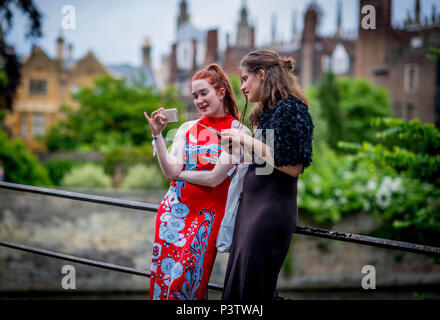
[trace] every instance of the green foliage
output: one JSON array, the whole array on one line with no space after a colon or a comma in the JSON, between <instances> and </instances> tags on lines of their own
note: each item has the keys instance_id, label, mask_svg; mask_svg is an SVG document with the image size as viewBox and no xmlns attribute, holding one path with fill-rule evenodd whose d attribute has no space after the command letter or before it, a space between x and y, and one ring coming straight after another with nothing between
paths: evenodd
<instances>
[{"instance_id":1,"label":"green foliage","mask_svg":"<svg viewBox=\"0 0 440 320\"><path fill-rule=\"evenodd\" d=\"M154 163L155 161L153 157L153 148L151 144L146 144L136 147L130 148L122 147L124 146L117 147L111 151L110 151L105 154L104 163L105 172L113 176L117 170L120 170L123 175L127 173L128 168L141 163Z\"/></svg>"},{"instance_id":2,"label":"green foliage","mask_svg":"<svg viewBox=\"0 0 440 320\"><path fill-rule=\"evenodd\" d=\"M427 54L427 58L432 61L440 60L440 48L431 47L429 48L430 52L431 53Z\"/></svg>"},{"instance_id":3,"label":"green foliage","mask_svg":"<svg viewBox=\"0 0 440 320\"><path fill-rule=\"evenodd\" d=\"M61 150L73 150L77 146L77 142L75 141L73 136L66 134L62 133L62 131L59 126L59 124L55 124L57 125L52 126L47 133L43 138L43 142L50 151Z\"/></svg>"},{"instance_id":4,"label":"green foliage","mask_svg":"<svg viewBox=\"0 0 440 320\"><path fill-rule=\"evenodd\" d=\"M64 187L82 188L105 189L112 187L112 181L111 177L105 174L103 167L95 164L88 163L81 166L75 167L65 175L61 181L61 185Z\"/></svg>"},{"instance_id":5,"label":"green foliage","mask_svg":"<svg viewBox=\"0 0 440 320\"><path fill-rule=\"evenodd\" d=\"M328 143L331 147L335 148L338 140L343 137L344 129L344 123L342 119L342 111L340 107L340 90L334 74L330 72L326 72L322 77L318 86L317 93L317 97L321 105L321 115L327 120L328 132Z\"/></svg>"},{"instance_id":6,"label":"green foliage","mask_svg":"<svg viewBox=\"0 0 440 320\"><path fill-rule=\"evenodd\" d=\"M78 162L75 162L70 160L62 159L49 159L43 163L43 165L46 169L48 173L50 178L54 184L56 186L60 186L62 178L70 171L71 171L73 167L78 166L82 163Z\"/></svg>"},{"instance_id":7,"label":"green foliage","mask_svg":"<svg viewBox=\"0 0 440 320\"><path fill-rule=\"evenodd\" d=\"M5 87L8 83L8 78L6 72L4 72L4 71L0 69L0 87ZM3 68L3 63L0 63L0 68Z\"/></svg>"},{"instance_id":8,"label":"green foliage","mask_svg":"<svg viewBox=\"0 0 440 320\"><path fill-rule=\"evenodd\" d=\"M149 166L142 164L137 164L129 169L121 184L120 189L161 189L165 188L168 182L164 177L161 171L157 166L153 165Z\"/></svg>"},{"instance_id":9,"label":"green foliage","mask_svg":"<svg viewBox=\"0 0 440 320\"><path fill-rule=\"evenodd\" d=\"M230 79L232 87L236 100L240 116L241 116L242 113L246 103L246 99L245 95L241 92L240 87L241 89L241 82L240 77L234 74L235 75L230 76ZM253 103L249 103L247 109L246 115L244 121L245 126L247 126L250 130L251 128L249 117L254 104Z\"/></svg>"},{"instance_id":10,"label":"green foliage","mask_svg":"<svg viewBox=\"0 0 440 320\"><path fill-rule=\"evenodd\" d=\"M0 130L0 160L2 161L5 173L5 181L21 184L40 186L50 186L52 183L45 168L39 164L38 159L31 153L27 150L24 141L18 139L13 141L9 140L8 136L4 131Z\"/></svg>"},{"instance_id":11,"label":"green foliage","mask_svg":"<svg viewBox=\"0 0 440 320\"><path fill-rule=\"evenodd\" d=\"M342 140L351 142L368 141L375 141L375 131L370 124L371 119L378 117L382 117L391 115L391 109L389 101L389 96L386 90L381 88L377 88L367 81L363 79L351 79L343 77L336 77L330 72L324 74L319 84L308 89L308 94L311 104L311 110L315 109L319 110L320 117L326 128L323 137L328 144L335 150L337 146L337 142Z\"/></svg>"},{"instance_id":12,"label":"green foliage","mask_svg":"<svg viewBox=\"0 0 440 320\"><path fill-rule=\"evenodd\" d=\"M148 123L143 114L144 110L149 114L160 107L183 109L183 103L177 99L175 91L169 89L162 95L150 89L135 84L129 86L125 79L115 79L109 76L105 76L95 79L95 88L83 88L72 97L81 105L77 109L67 106L62 107L66 117L60 121L59 125L50 130L45 141L47 147L51 150L65 149L96 150L103 152L109 152L119 146L131 147L140 145L151 140L151 134L147 134ZM182 121L178 123L170 123L165 130L164 135L170 130L179 126Z\"/></svg>"},{"instance_id":13,"label":"green foliage","mask_svg":"<svg viewBox=\"0 0 440 320\"><path fill-rule=\"evenodd\" d=\"M413 178L440 186L440 131L431 124L421 124L419 120L406 121L401 119L381 118L374 121L375 126L381 130L377 135L382 143L373 144L366 142L360 144L340 143L340 147L352 151L356 151L358 158L371 160L379 167L393 172L397 174L402 173L406 174Z\"/></svg>"},{"instance_id":14,"label":"green foliage","mask_svg":"<svg viewBox=\"0 0 440 320\"><path fill-rule=\"evenodd\" d=\"M375 196L379 207L376 211L378 220L385 226L389 225L402 232L395 234L400 238L439 245L440 227L440 169L440 132L431 124L421 124L419 120L407 121L399 119L377 119L374 124L383 131L377 133L382 143L372 144L366 141L362 144L344 143L339 144L342 149L356 152L354 159L358 162L369 162L378 171L387 173ZM395 180L391 180L390 176L396 176Z\"/></svg>"}]
</instances>

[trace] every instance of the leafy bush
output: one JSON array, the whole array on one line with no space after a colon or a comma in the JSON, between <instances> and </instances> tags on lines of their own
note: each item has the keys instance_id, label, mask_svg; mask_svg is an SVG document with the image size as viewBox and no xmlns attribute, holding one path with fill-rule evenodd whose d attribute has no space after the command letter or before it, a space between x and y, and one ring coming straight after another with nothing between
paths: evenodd
<instances>
[{"instance_id":1,"label":"leafy bush","mask_svg":"<svg viewBox=\"0 0 440 320\"><path fill-rule=\"evenodd\" d=\"M147 166L143 164L137 164L129 169L121 184L121 189L161 189L167 186L168 181L164 177L161 171L155 165Z\"/></svg>"},{"instance_id":2,"label":"leafy bush","mask_svg":"<svg viewBox=\"0 0 440 320\"><path fill-rule=\"evenodd\" d=\"M126 174L128 169L136 164L143 163L148 164L152 164L157 162L153 157L153 148L150 142L141 146L129 148L122 146L117 147L110 151L105 154L104 163L105 172L113 176L117 170L120 170L123 175Z\"/></svg>"},{"instance_id":3,"label":"leafy bush","mask_svg":"<svg viewBox=\"0 0 440 320\"><path fill-rule=\"evenodd\" d=\"M82 165L80 164L82 163L64 159L49 159L44 162L43 165L46 169L48 172L50 178L53 182L55 186L60 186L62 178L75 166Z\"/></svg>"},{"instance_id":4,"label":"leafy bush","mask_svg":"<svg viewBox=\"0 0 440 320\"><path fill-rule=\"evenodd\" d=\"M375 141L375 135L376 131L371 127L370 122L374 118L379 117L390 116L392 112L389 100L389 95L386 89L376 87L366 80L359 78L354 79L343 77L336 77L333 73L329 72L323 75L318 85L309 87L307 93L310 101L311 109L319 109L320 117L324 120L326 127L326 135L322 137L328 144L331 148L336 149L339 140L352 142L367 141Z\"/></svg>"},{"instance_id":5,"label":"leafy bush","mask_svg":"<svg viewBox=\"0 0 440 320\"><path fill-rule=\"evenodd\" d=\"M151 89L135 84L129 85L125 79L115 79L109 76L103 76L96 79L94 88L83 87L72 97L80 104L79 108L73 108L66 105L62 107L65 117L59 121L58 125L53 127L45 137L45 145L52 151L61 149L68 150L75 149L88 150L92 149L107 152L119 146L131 147L152 141L151 133L147 134L148 123L143 114L144 110L149 114L160 107L183 109L184 103L176 98L176 92L171 89L162 94L155 92ZM166 127L164 135L170 130L179 126L180 123L171 123Z\"/></svg>"},{"instance_id":6,"label":"leafy bush","mask_svg":"<svg viewBox=\"0 0 440 320\"><path fill-rule=\"evenodd\" d=\"M348 151L356 152L354 159L358 162L368 162L379 171L387 174L379 188L376 197L378 203L377 216L384 226L390 226L401 231L399 236L399 232L394 232L394 235L407 241L411 239L428 243L439 245L440 227L440 132L431 124L421 124L419 120L407 121L399 119L377 119L374 123L381 131L376 135L382 142L374 144L365 141L362 145L350 143L339 143L340 147ZM387 176L395 176L395 181Z\"/></svg>"},{"instance_id":7,"label":"leafy bush","mask_svg":"<svg viewBox=\"0 0 440 320\"><path fill-rule=\"evenodd\" d=\"M101 189L111 188L112 184L112 181L111 177L105 174L104 170L101 166L94 164L84 164L86 165L76 167L66 174L61 181L61 185L65 187L70 187L93 188L103 188Z\"/></svg>"},{"instance_id":8,"label":"leafy bush","mask_svg":"<svg viewBox=\"0 0 440 320\"><path fill-rule=\"evenodd\" d=\"M0 159L3 163L5 174L5 181L21 184L25 184L39 186L50 186L52 183L45 168L39 164L37 157L27 150L24 141L18 139L11 141L3 130L0 130Z\"/></svg>"}]
</instances>

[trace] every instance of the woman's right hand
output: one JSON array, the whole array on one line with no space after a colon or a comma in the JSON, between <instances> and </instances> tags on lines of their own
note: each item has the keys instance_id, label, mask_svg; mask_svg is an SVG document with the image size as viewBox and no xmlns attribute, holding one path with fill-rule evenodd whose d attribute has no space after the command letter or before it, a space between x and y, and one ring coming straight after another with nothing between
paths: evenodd
<instances>
[{"instance_id":1,"label":"woman's right hand","mask_svg":"<svg viewBox=\"0 0 440 320\"><path fill-rule=\"evenodd\" d=\"M151 128L152 132L153 135L157 135L161 133L164 129L167 126L168 122L166 119L166 117L160 114L161 113L159 112L165 108L159 108L159 109L151 113L151 119L145 111L144 115L147 120L148 121Z\"/></svg>"}]
</instances>

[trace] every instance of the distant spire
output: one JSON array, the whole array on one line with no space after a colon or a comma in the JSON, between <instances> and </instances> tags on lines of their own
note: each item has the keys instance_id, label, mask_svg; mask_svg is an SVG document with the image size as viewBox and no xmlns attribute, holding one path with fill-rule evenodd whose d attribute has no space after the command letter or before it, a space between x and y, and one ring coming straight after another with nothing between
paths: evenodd
<instances>
[{"instance_id":1,"label":"distant spire","mask_svg":"<svg viewBox=\"0 0 440 320\"><path fill-rule=\"evenodd\" d=\"M436 7L433 3L432 8L432 17L431 15L432 24L435 24L437 19Z\"/></svg>"},{"instance_id":2,"label":"distant spire","mask_svg":"<svg viewBox=\"0 0 440 320\"><path fill-rule=\"evenodd\" d=\"M272 20L271 31L271 40L272 44L275 44L276 40L276 14L274 13L272 13L271 20Z\"/></svg>"},{"instance_id":3,"label":"distant spire","mask_svg":"<svg viewBox=\"0 0 440 320\"><path fill-rule=\"evenodd\" d=\"M297 33L297 12L298 11L294 10L292 12L292 41L293 43L296 39Z\"/></svg>"},{"instance_id":4,"label":"distant spire","mask_svg":"<svg viewBox=\"0 0 440 320\"><path fill-rule=\"evenodd\" d=\"M337 7L337 33L336 35L339 39L341 35L342 15L342 4L340 0L338 0Z\"/></svg>"},{"instance_id":5,"label":"distant spire","mask_svg":"<svg viewBox=\"0 0 440 320\"><path fill-rule=\"evenodd\" d=\"M416 0L415 9L415 22L416 24L420 24L421 22L421 9L420 0Z\"/></svg>"},{"instance_id":6,"label":"distant spire","mask_svg":"<svg viewBox=\"0 0 440 320\"><path fill-rule=\"evenodd\" d=\"M188 6L186 0L182 0L180 3L180 9L177 24L177 28L178 28L185 23L189 21L190 18L188 12L187 13Z\"/></svg>"}]
</instances>

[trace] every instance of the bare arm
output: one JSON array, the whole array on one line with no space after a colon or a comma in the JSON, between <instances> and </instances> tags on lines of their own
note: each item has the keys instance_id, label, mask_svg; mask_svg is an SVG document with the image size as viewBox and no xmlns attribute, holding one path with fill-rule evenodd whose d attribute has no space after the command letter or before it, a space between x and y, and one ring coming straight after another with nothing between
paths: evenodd
<instances>
[{"instance_id":1,"label":"bare arm","mask_svg":"<svg viewBox=\"0 0 440 320\"><path fill-rule=\"evenodd\" d=\"M164 139L160 134L168 123L164 117L159 113L164 108L160 108L152 113L151 118L145 113L144 114L150 125L153 135L159 135L155 140L158 162L164 175L169 179L175 178L183 168L184 162L184 151L186 140L186 132L192 125L194 121L187 122L181 125L176 134L173 141L172 147L170 152L167 150Z\"/></svg>"}]
</instances>

